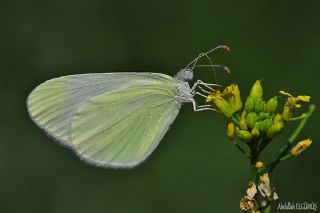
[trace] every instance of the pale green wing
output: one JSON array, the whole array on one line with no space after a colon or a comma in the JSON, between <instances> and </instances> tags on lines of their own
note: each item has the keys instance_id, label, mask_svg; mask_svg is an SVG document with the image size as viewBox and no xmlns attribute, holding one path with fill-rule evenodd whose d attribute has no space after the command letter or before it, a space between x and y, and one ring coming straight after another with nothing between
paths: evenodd
<instances>
[{"instance_id":1,"label":"pale green wing","mask_svg":"<svg viewBox=\"0 0 320 213\"><path fill-rule=\"evenodd\" d=\"M179 112L180 104L176 99L175 94L177 94L175 85L160 83L156 85L141 86L141 85L123 90L101 95L94 97L83 103L75 114L72 123L72 130L71 134L73 147L80 157L93 164L105 167L132 167L137 165L148 157L158 144Z\"/></svg>"},{"instance_id":2,"label":"pale green wing","mask_svg":"<svg viewBox=\"0 0 320 213\"><path fill-rule=\"evenodd\" d=\"M36 124L47 132L51 136L65 145L72 146L70 137L71 127L71 123L74 112L78 109L82 102L92 97L105 93L118 91L130 88L135 85L150 85L162 83L169 84L173 84L173 78L164 74L154 73L98 73L94 74L86 74L65 76L47 81L35 88L28 97L27 102L28 111L31 117Z\"/></svg>"}]
</instances>

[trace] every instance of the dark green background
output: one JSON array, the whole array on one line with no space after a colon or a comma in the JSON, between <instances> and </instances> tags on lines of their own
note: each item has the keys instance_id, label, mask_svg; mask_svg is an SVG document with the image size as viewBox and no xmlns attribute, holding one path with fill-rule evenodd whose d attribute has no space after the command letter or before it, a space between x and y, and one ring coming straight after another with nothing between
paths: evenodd
<instances>
[{"instance_id":1,"label":"dark green background","mask_svg":"<svg viewBox=\"0 0 320 213\"><path fill-rule=\"evenodd\" d=\"M129 213L138 212L239 212L239 200L244 194L250 175L247 161L225 136L225 119L214 112L200 112L194 113L190 104L185 104L173 125L151 157L138 168L131 170L113 170L97 168L80 161L72 152L56 144L34 125L28 116L25 102L27 96L34 87L46 80L63 75L97 72L128 71L151 71L173 75L201 52L220 44L229 44L232 48L232 52L217 51L213 57L215 63L227 64L234 71L231 76L217 70L218 82L225 85L237 81L245 98L253 81L264 77L265 95L270 98L281 89L297 94L310 94L315 104L319 106L320 48L320 6L310 1L242 1L233 0L219 1L119 1L101 0L97 1L81 0L0 0L0 86L1 90L0 163L0 213L21 212L79 213L88 212ZM317 202L320 206L319 138L319 108L298 139L312 137L314 142L311 148L299 158L282 164L277 171L275 179L280 201ZM283 135L270 146L264 159L272 159L295 124L290 124ZM194 78L215 83L212 70L197 70Z\"/></svg>"}]
</instances>

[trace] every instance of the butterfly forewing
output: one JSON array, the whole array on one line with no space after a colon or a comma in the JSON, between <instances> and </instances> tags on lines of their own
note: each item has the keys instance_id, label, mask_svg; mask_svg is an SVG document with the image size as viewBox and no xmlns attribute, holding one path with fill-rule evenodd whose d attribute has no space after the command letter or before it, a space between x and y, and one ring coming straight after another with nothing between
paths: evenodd
<instances>
[{"instance_id":1,"label":"butterfly forewing","mask_svg":"<svg viewBox=\"0 0 320 213\"><path fill-rule=\"evenodd\" d=\"M176 116L180 106L177 102L178 93L176 87L176 82L172 77L157 73L98 73L96 74L87 74L66 76L50 80L45 82L32 91L27 100L28 110L30 115L37 125L58 141L65 145L75 149L78 154L90 162L105 166L133 166L147 157L158 143ZM128 140L132 138L139 141ZM85 139L91 137L90 141Z\"/></svg>"}]
</instances>

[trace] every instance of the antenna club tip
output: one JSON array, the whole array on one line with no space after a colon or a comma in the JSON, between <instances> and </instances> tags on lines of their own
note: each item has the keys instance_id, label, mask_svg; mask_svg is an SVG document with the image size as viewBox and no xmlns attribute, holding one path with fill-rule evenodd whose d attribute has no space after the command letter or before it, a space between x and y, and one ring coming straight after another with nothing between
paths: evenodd
<instances>
[{"instance_id":1,"label":"antenna club tip","mask_svg":"<svg viewBox=\"0 0 320 213\"><path fill-rule=\"evenodd\" d=\"M231 48L227 46L224 46L224 49L229 52L231 51Z\"/></svg>"},{"instance_id":2,"label":"antenna club tip","mask_svg":"<svg viewBox=\"0 0 320 213\"><path fill-rule=\"evenodd\" d=\"M227 74L231 74L231 69L227 68L229 67L224 66L224 68L227 73Z\"/></svg>"}]
</instances>

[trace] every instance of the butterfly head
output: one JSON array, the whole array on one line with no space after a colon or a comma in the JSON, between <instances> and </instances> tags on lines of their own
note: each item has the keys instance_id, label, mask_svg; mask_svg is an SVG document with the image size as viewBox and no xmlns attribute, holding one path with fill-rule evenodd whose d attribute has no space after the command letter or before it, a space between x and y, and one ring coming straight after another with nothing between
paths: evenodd
<instances>
[{"instance_id":1,"label":"butterfly head","mask_svg":"<svg viewBox=\"0 0 320 213\"><path fill-rule=\"evenodd\" d=\"M194 75L192 69L188 68L184 68L186 69L181 69L177 74L175 77L177 79L183 81L189 81L193 79Z\"/></svg>"}]
</instances>

